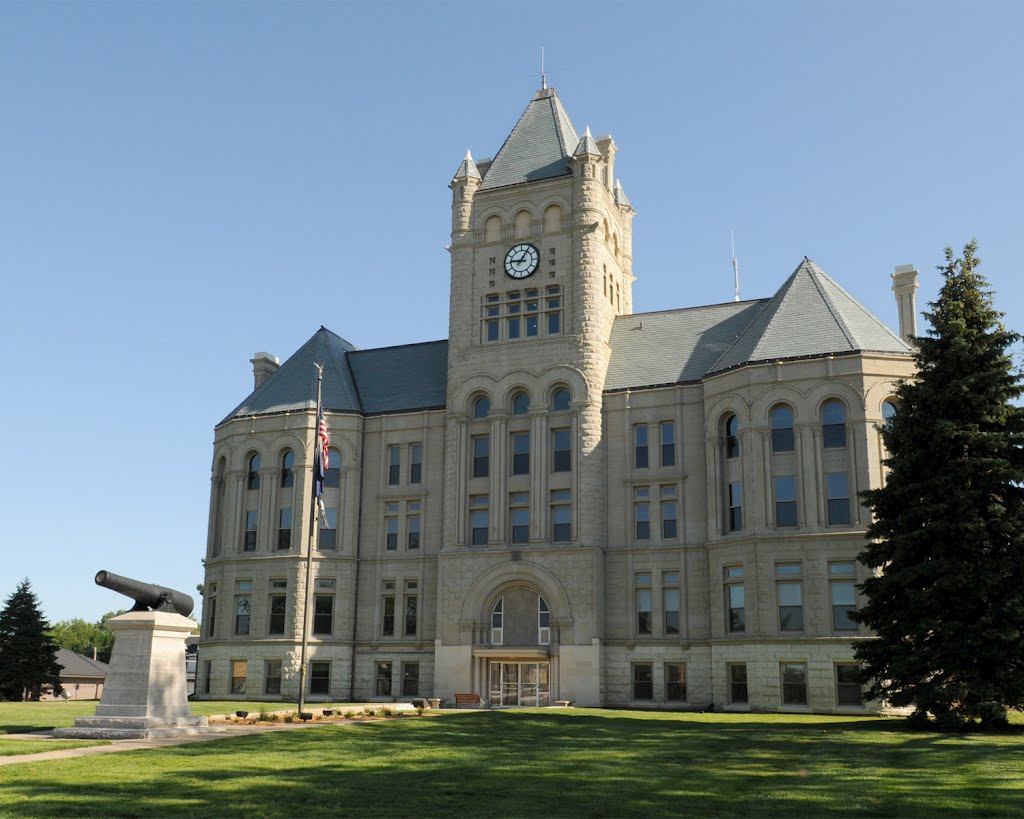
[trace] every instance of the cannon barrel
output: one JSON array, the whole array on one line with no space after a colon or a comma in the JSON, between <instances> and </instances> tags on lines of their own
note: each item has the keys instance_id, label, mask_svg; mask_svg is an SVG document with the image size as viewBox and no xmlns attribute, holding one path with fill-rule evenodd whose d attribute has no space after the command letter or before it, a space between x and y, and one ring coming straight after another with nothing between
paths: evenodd
<instances>
[{"instance_id":1,"label":"cannon barrel","mask_svg":"<svg viewBox=\"0 0 1024 819\"><path fill-rule=\"evenodd\" d=\"M149 608L159 611L174 612L188 617L194 607L193 598L185 593L155 584L146 583L102 570L96 574L95 580L96 584L118 592L135 600L136 606L132 609L140 612Z\"/></svg>"}]
</instances>

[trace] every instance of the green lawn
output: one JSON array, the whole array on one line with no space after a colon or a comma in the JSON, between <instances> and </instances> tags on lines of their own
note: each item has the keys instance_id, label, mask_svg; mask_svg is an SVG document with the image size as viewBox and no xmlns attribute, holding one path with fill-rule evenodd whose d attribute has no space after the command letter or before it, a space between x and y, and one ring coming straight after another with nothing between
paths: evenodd
<instances>
[{"instance_id":1,"label":"green lawn","mask_svg":"<svg viewBox=\"0 0 1024 819\"><path fill-rule=\"evenodd\" d=\"M0 702L0 734L29 732L73 725L75 717L94 715L97 701L53 701L49 702ZM248 710L254 717L261 709L272 710L297 710L297 703L268 703L225 701L200 701L190 703L192 714L200 716L205 715L232 714L238 710ZM314 708L331 707L318 702Z\"/></svg>"},{"instance_id":2,"label":"green lawn","mask_svg":"<svg viewBox=\"0 0 1024 819\"><path fill-rule=\"evenodd\" d=\"M397 816L636 816L640 815L795 816L834 814L854 816L1019 816L1024 814L1024 735L950 735L905 731L902 721L815 716L674 714L577 709L551 710L463 713L353 725L324 726L159 749L0 768L0 815L163 816Z\"/></svg>"},{"instance_id":3,"label":"green lawn","mask_svg":"<svg viewBox=\"0 0 1024 819\"><path fill-rule=\"evenodd\" d=\"M31 740L11 739L0 736L0 756L9 756L31 754L52 751L100 745L109 745L110 741L72 740L59 740L49 739Z\"/></svg>"}]
</instances>

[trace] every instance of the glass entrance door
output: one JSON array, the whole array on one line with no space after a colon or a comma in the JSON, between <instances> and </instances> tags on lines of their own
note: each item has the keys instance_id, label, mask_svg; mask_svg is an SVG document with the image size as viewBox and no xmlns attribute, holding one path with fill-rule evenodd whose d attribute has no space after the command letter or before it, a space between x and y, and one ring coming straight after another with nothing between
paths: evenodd
<instances>
[{"instance_id":1,"label":"glass entrance door","mask_svg":"<svg viewBox=\"0 0 1024 819\"><path fill-rule=\"evenodd\" d=\"M494 661L489 664L489 689L491 707L531 707L547 705L550 697L549 680L549 663L527 663Z\"/></svg>"}]
</instances>

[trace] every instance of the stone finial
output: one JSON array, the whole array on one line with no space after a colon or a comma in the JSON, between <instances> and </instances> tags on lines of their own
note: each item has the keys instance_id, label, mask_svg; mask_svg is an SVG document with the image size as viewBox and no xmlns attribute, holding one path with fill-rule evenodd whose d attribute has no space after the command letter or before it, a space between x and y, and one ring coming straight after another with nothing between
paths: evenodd
<instances>
[{"instance_id":1,"label":"stone finial","mask_svg":"<svg viewBox=\"0 0 1024 819\"><path fill-rule=\"evenodd\" d=\"M897 305L900 337L907 341L917 335L916 292L918 288L918 272L913 265L897 265L892 275L893 283L892 290L894 291Z\"/></svg>"}]
</instances>

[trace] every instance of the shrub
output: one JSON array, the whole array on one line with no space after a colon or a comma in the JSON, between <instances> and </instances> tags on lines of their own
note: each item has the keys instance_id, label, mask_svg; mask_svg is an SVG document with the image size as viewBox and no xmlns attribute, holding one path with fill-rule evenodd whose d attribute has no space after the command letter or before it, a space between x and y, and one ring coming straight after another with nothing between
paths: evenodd
<instances>
[{"instance_id":1,"label":"shrub","mask_svg":"<svg viewBox=\"0 0 1024 819\"><path fill-rule=\"evenodd\" d=\"M290 724L294 722L294 715L290 713L284 716L284 722L288 724Z\"/></svg>"},{"instance_id":2,"label":"shrub","mask_svg":"<svg viewBox=\"0 0 1024 819\"><path fill-rule=\"evenodd\" d=\"M350 710L346 710L342 716L346 719L350 719L354 718L355 714Z\"/></svg>"}]
</instances>

